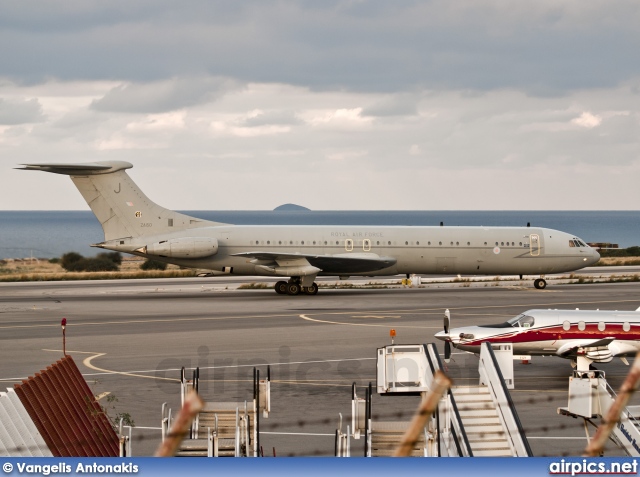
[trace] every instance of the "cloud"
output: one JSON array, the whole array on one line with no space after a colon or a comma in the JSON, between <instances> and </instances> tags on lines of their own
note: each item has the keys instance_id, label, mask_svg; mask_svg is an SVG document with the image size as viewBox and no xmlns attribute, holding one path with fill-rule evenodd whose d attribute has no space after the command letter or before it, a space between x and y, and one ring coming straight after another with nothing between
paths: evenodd
<instances>
[{"instance_id":1,"label":"cloud","mask_svg":"<svg viewBox=\"0 0 640 477\"><path fill-rule=\"evenodd\" d=\"M103 97L91 103L91 109L104 112L151 113L165 112L214 101L229 92L241 88L237 82L223 78L205 77L197 78L178 78L150 83L129 83L120 85L113 88Z\"/></svg>"},{"instance_id":2,"label":"cloud","mask_svg":"<svg viewBox=\"0 0 640 477\"><path fill-rule=\"evenodd\" d=\"M589 112L583 112L580 116L571 120L571 123L585 128L590 129L599 126L602 122L602 118Z\"/></svg>"},{"instance_id":3,"label":"cloud","mask_svg":"<svg viewBox=\"0 0 640 477\"><path fill-rule=\"evenodd\" d=\"M37 98L27 99L20 98L10 99L0 98L0 125L15 125L39 122L44 120L44 116L41 104Z\"/></svg>"},{"instance_id":4,"label":"cloud","mask_svg":"<svg viewBox=\"0 0 640 477\"><path fill-rule=\"evenodd\" d=\"M73 8L59 0L44 3L4 2L0 7L0 43L15 46L3 52L3 73L21 83L38 83L51 76L63 80L116 80L134 85L169 81L173 78L216 75L244 82L293 84L324 91L337 90L402 93L417 89L446 90L491 90L513 87L535 95L558 96L577 89L613 87L637 77L640 11L634 0L559 3L553 0L515 3L507 6L494 0L477 0L413 2L351 1L308 2L193 0L187 8L172 2L91 2L73 1ZM109 97L101 106L110 110L126 111L130 102ZM131 98L141 111L159 112L157 101ZM174 107L174 101L169 100L162 110ZM184 98L185 92L173 94Z\"/></svg>"}]
</instances>

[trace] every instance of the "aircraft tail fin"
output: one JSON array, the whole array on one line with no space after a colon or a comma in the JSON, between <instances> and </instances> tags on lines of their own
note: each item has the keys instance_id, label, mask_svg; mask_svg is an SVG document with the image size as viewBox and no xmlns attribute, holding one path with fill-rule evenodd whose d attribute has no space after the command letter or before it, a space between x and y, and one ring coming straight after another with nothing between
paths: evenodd
<instances>
[{"instance_id":1,"label":"aircraft tail fin","mask_svg":"<svg viewBox=\"0 0 640 477\"><path fill-rule=\"evenodd\" d=\"M186 229L206 226L225 225L220 223L202 220L166 209L156 204L147 197L127 174L126 169L133 168L132 164L122 161L107 161L102 162L75 164L24 164L23 170L34 170L69 175L102 226L106 241L175 232Z\"/></svg>"}]
</instances>

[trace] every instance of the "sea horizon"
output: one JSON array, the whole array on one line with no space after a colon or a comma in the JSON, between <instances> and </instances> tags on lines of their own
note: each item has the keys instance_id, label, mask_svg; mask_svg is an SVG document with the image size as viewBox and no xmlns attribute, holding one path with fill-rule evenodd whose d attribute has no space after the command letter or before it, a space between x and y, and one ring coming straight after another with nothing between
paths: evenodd
<instances>
[{"instance_id":1,"label":"sea horizon","mask_svg":"<svg viewBox=\"0 0 640 477\"><path fill-rule=\"evenodd\" d=\"M241 225L261 225L410 226L439 226L441 221L447 226L525 226L544 227L571 233L590 243L612 243L624 247L640 245L640 211L613 210L601 211L588 211L556 210L552 211L522 210L465 211L449 210L371 210L367 211L351 210L228 210L220 211L190 210L179 212L206 220ZM71 251L77 252L85 256L94 256L102 250L89 245L104 240L101 226L90 210L63 211L59 210L0 211L0 258L54 258Z\"/></svg>"}]
</instances>

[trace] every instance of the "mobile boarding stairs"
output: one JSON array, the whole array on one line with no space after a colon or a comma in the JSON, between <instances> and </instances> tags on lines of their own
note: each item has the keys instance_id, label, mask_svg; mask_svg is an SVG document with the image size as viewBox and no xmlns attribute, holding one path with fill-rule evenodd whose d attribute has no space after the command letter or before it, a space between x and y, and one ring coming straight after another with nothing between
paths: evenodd
<instances>
[{"instance_id":1,"label":"mobile boarding stairs","mask_svg":"<svg viewBox=\"0 0 640 477\"><path fill-rule=\"evenodd\" d=\"M260 372L255 367L253 373L253 397L252 401L236 402L205 402L204 408L196 417L192 423L188 435L184 438L176 455L178 457L258 457L260 449L260 416L268 418L270 410L270 369L268 366L266 379L260 379ZM181 397L183 406L186 396L193 390L198 392L199 386L199 368L193 370L193 380L186 379L185 368L181 370ZM162 407L162 435L163 441L170 432L173 418L172 411L165 402Z\"/></svg>"},{"instance_id":2,"label":"mobile boarding stairs","mask_svg":"<svg viewBox=\"0 0 640 477\"><path fill-rule=\"evenodd\" d=\"M481 349L479 368L479 384L455 386L447 391L440 401L437 411L430 417L421 437L414 445L411 455L424 457L471 456L533 456L526 438L508 389L513 387L513 375L506 381L498 364L499 359L512 367L513 355L511 345L495 345L496 351L486 342ZM426 396L432 385L435 373L443 368L436 346L432 343L427 345L390 345L377 349L377 393L384 396L407 395ZM365 398L357 397L355 383L352 388L352 416L350 424L343 433L341 421L335 437L335 455L343 457L351 456L351 440L363 440L363 450L357 453L366 457L393 455L411 421L381 421L372 419L372 388L371 383L365 393Z\"/></svg>"},{"instance_id":3,"label":"mobile boarding stairs","mask_svg":"<svg viewBox=\"0 0 640 477\"><path fill-rule=\"evenodd\" d=\"M578 418L584 418L586 431L588 422L597 428L600 420L605 418L617 396L615 391L611 387L606 380L604 371L596 370L582 370L575 369L569 379L569 389L568 406L557 410L558 414ZM619 418L610 435L610 439L620 447L629 457L640 457L640 422L634 415L640 415L640 406L628 406L622 410Z\"/></svg>"}]
</instances>

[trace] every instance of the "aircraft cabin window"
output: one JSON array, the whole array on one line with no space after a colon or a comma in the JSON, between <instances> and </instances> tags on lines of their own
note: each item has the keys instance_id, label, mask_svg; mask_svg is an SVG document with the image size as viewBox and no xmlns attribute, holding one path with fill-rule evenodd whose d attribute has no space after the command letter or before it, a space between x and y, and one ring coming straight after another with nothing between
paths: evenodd
<instances>
[{"instance_id":1,"label":"aircraft cabin window","mask_svg":"<svg viewBox=\"0 0 640 477\"><path fill-rule=\"evenodd\" d=\"M521 242L520 241L519 246L522 246L524 244Z\"/></svg>"},{"instance_id":2,"label":"aircraft cabin window","mask_svg":"<svg viewBox=\"0 0 640 477\"><path fill-rule=\"evenodd\" d=\"M450 242L450 245L453 246L453 242L454 241Z\"/></svg>"},{"instance_id":3,"label":"aircraft cabin window","mask_svg":"<svg viewBox=\"0 0 640 477\"><path fill-rule=\"evenodd\" d=\"M470 242L467 242L467 245L470 246Z\"/></svg>"},{"instance_id":4,"label":"aircraft cabin window","mask_svg":"<svg viewBox=\"0 0 640 477\"><path fill-rule=\"evenodd\" d=\"M405 245L408 245L409 244L408 241L405 241Z\"/></svg>"},{"instance_id":5,"label":"aircraft cabin window","mask_svg":"<svg viewBox=\"0 0 640 477\"><path fill-rule=\"evenodd\" d=\"M259 241L256 241L256 245L260 244L259 243Z\"/></svg>"},{"instance_id":6,"label":"aircraft cabin window","mask_svg":"<svg viewBox=\"0 0 640 477\"><path fill-rule=\"evenodd\" d=\"M304 241L301 241L301 245L304 245Z\"/></svg>"},{"instance_id":7,"label":"aircraft cabin window","mask_svg":"<svg viewBox=\"0 0 640 477\"><path fill-rule=\"evenodd\" d=\"M439 242L439 245L442 245L442 242Z\"/></svg>"},{"instance_id":8,"label":"aircraft cabin window","mask_svg":"<svg viewBox=\"0 0 640 477\"><path fill-rule=\"evenodd\" d=\"M528 328L532 327L535 323L534 317L527 315L521 314L507 321L512 327L517 327Z\"/></svg>"},{"instance_id":9,"label":"aircraft cabin window","mask_svg":"<svg viewBox=\"0 0 640 477\"><path fill-rule=\"evenodd\" d=\"M630 331L630 323L628 322L624 322L623 325L623 331L627 332Z\"/></svg>"},{"instance_id":10,"label":"aircraft cabin window","mask_svg":"<svg viewBox=\"0 0 640 477\"><path fill-rule=\"evenodd\" d=\"M571 326L570 322L567 320L566 319L563 323L563 330L568 331L570 330L570 326Z\"/></svg>"},{"instance_id":11,"label":"aircraft cabin window","mask_svg":"<svg viewBox=\"0 0 640 477\"><path fill-rule=\"evenodd\" d=\"M488 246L487 242L484 242L485 247L487 244Z\"/></svg>"},{"instance_id":12,"label":"aircraft cabin window","mask_svg":"<svg viewBox=\"0 0 640 477\"><path fill-rule=\"evenodd\" d=\"M313 245L316 245L316 241L313 241Z\"/></svg>"},{"instance_id":13,"label":"aircraft cabin window","mask_svg":"<svg viewBox=\"0 0 640 477\"><path fill-rule=\"evenodd\" d=\"M271 244L270 243L270 241L267 241L267 245Z\"/></svg>"},{"instance_id":14,"label":"aircraft cabin window","mask_svg":"<svg viewBox=\"0 0 640 477\"><path fill-rule=\"evenodd\" d=\"M578 328L580 331L584 331L586 327L586 325L584 321L579 321L578 324Z\"/></svg>"},{"instance_id":15,"label":"aircraft cabin window","mask_svg":"<svg viewBox=\"0 0 640 477\"><path fill-rule=\"evenodd\" d=\"M327 245L327 241L324 241L324 245Z\"/></svg>"},{"instance_id":16,"label":"aircraft cabin window","mask_svg":"<svg viewBox=\"0 0 640 477\"><path fill-rule=\"evenodd\" d=\"M501 246L504 246L504 242L501 242Z\"/></svg>"},{"instance_id":17,"label":"aircraft cabin window","mask_svg":"<svg viewBox=\"0 0 640 477\"><path fill-rule=\"evenodd\" d=\"M498 246L499 244L499 242L495 242L495 245Z\"/></svg>"},{"instance_id":18,"label":"aircraft cabin window","mask_svg":"<svg viewBox=\"0 0 640 477\"><path fill-rule=\"evenodd\" d=\"M290 245L293 245L293 241L290 241Z\"/></svg>"},{"instance_id":19,"label":"aircraft cabin window","mask_svg":"<svg viewBox=\"0 0 640 477\"><path fill-rule=\"evenodd\" d=\"M391 245L391 241L388 241L388 245Z\"/></svg>"},{"instance_id":20,"label":"aircraft cabin window","mask_svg":"<svg viewBox=\"0 0 640 477\"><path fill-rule=\"evenodd\" d=\"M456 246L459 246L459 242L456 242Z\"/></svg>"},{"instance_id":21,"label":"aircraft cabin window","mask_svg":"<svg viewBox=\"0 0 640 477\"><path fill-rule=\"evenodd\" d=\"M428 245L431 245L431 242L429 240Z\"/></svg>"},{"instance_id":22,"label":"aircraft cabin window","mask_svg":"<svg viewBox=\"0 0 640 477\"><path fill-rule=\"evenodd\" d=\"M606 327L605 323L603 322L599 322L598 325L598 330L601 331L605 331Z\"/></svg>"},{"instance_id":23,"label":"aircraft cabin window","mask_svg":"<svg viewBox=\"0 0 640 477\"><path fill-rule=\"evenodd\" d=\"M419 242L416 242L416 245L419 245Z\"/></svg>"},{"instance_id":24,"label":"aircraft cabin window","mask_svg":"<svg viewBox=\"0 0 640 477\"><path fill-rule=\"evenodd\" d=\"M376 245L380 245L380 242L378 241L377 240Z\"/></svg>"},{"instance_id":25,"label":"aircraft cabin window","mask_svg":"<svg viewBox=\"0 0 640 477\"><path fill-rule=\"evenodd\" d=\"M279 241L278 244L281 245L282 243L282 241Z\"/></svg>"}]
</instances>

